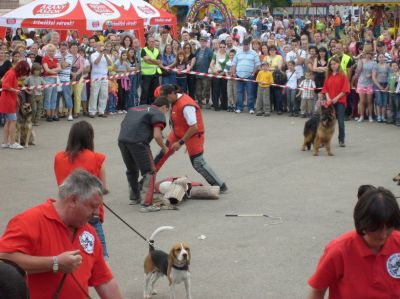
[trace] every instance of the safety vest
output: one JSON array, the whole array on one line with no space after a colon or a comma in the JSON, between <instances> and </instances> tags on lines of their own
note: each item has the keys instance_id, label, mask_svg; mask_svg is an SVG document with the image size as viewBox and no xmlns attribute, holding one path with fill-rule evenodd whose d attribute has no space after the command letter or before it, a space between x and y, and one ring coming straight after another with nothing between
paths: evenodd
<instances>
[{"instance_id":1,"label":"safety vest","mask_svg":"<svg viewBox=\"0 0 400 299\"><path fill-rule=\"evenodd\" d=\"M141 69L142 75L153 75L157 73L160 74L162 73L160 68L156 65L152 64L150 64L144 61L143 56L141 59ZM151 51L146 47L142 49L146 52L146 56L147 56L156 61L159 54L159 50L156 48L153 49L153 51Z\"/></svg>"},{"instance_id":2,"label":"safety vest","mask_svg":"<svg viewBox=\"0 0 400 299\"><path fill-rule=\"evenodd\" d=\"M352 58L348 55L343 53L342 56L341 63L341 67L342 71L347 75L345 76L348 76L347 71L347 66L349 62L351 59ZM334 57L336 56L337 58L337 55L335 55L330 58L329 57L329 61Z\"/></svg>"},{"instance_id":3,"label":"safety vest","mask_svg":"<svg viewBox=\"0 0 400 299\"><path fill-rule=\"evenodd\" d=\"M173 105L171 111L170 117L172 124L172 128L174 133L178 138L182 138L185 134L189 127L184 116L183 111L186 106L194 106L196 109L196 116L198 131L196 134L200 134L204 133L204 125L200 107L191 97L184 93Z\"/></svg>"}]
</instances>

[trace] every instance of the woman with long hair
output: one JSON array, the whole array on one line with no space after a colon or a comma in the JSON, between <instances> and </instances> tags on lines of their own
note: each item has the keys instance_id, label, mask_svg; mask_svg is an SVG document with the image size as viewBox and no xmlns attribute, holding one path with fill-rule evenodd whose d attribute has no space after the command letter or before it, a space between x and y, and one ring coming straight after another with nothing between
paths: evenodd
<instances>
[{"instance_id":1,"label":"woman with long hair","mask_svg":"<svg viewBox=\"0 0 400 299\"><path fill-rule=\"evenodd\" d=\"M195 56L193 52L193 46L189 43L185 43L183 47L184 53L189 66L188 70L190 71L193 68L194 64L194 60ZM194 75L189 74L187 77L187 82L188 92L190 96L190 97L195 98L196 84L196 76Z\"/></svg>"},{"instance_id":2,"label":"woman with long hair","mask_svg":"<svg viewBox=\"0 0 400 299\"><path fill-rule=\"evenodd\" d=\"M80 168L85 170L97 177L103 184L105 193L108 193L106 183L104 162L106 157L103 153L95 152L94 149L94 131L92 125L85 121L80 121L74 124L73 124L70 130L66 148L65 151L60 151L55 155L54 164L54 170L57 183L59 187L69 175L75 170ZM93 219L89 222L95 229L98 235L102 245L104 257L108 257L108 255L102 224L104 221L104 209L101 204L100 209L99 218Z\"/></svg>"},{"instance_id":3,"label":"woman with long hair","mask_svg":"<svg viewBox=\"0 0 400 299\"><path fill-rule=\"evenodd\" d=\"M136 74L133 74L129 76L130 82L130 89L128 97L127 105L127 109L129 109L135 106L138 106L139 99L136 96L136 91L138 87L138 82ZM130 72L136 71L137 69L137 62L135 50L134 48L129 48L128 53L127 51L128 60L130 67Z\"/></svg>"},{"instance_id":4,"label":"woman with long hair","mask_svg":"<svg viewBox=\"0 0 400 299\"><path fill-rule=\"evenodd\" d=\"M9 69L2 79L2 91L0 97L0 113L6 114L5 115L6 122L3 131L3 141L1 145L2 148L19 149L23 149L23 147L17 142L16 138L17 106L18 101L17 96L20 91L18 88L18 80L23 79L29 75L30 71L29 64L25 61L21 61L16 64L16 67Z\"/></svg>"},{"instance_id":5,"label":"woman with long hair","mask_svg":"<svg viewBox=\"0 0 400 299\"><path fill-rule=\"evenodd\" d=\"M350 86L349 81L346 75L342 70L340 64L340 60L336 57L332 57L328 64L327 75L323 87L322 92L326 97L326 105L334 105L338 122L339 130L339 134L338 138L340 147L345 147L345 124L344 120L345 116L345 111L347 103L347 96L350 92Z\"/></svg>"},{"instance_id":6,"label":"woman with long hair","mask_svg":"<svg viewBox=\"0 0 400 299\"><path fill-rule=\"evenodd\" d=\"M317 59L314 60L313 69L314 75L314 79L317 90L316 91L318 94L321 90L319 89L322 88L324 84L326 72L327 72L328 60L328 51L326 48L322 47L318 50Z\"/></svg>"},{"instance_id":7,"label":"woman with long hair","mask_svg":"<svg viewBox=\"0 0 400 299\"><path fill-rule=\"evenodd\" d=\"M118 94L117 113L121 114L122 113L126 113L127 111L127 103L128 95L130 91L130 82L129 77L124 77L117 79L118 85ZM130 71L130 65L128 61L128 58L127 51L122 51L119 58L115 63L114 65L114 69L117 74L121 74L126 73Z\"/></svg>"},{"instance_id":8,"label":"woman with long hair","mask_svg":"<svg viewBox=\"0 0 400 299\"><path fill-rule=\"evenodd\" d=\"M227 110L227 80L224 78L212 78L212 100L215 111L223 110ZM219 50L214 53L211 61L210 68L213 75L219 76L224 74L224 70L227 63L229 59L229 55L226 51L226 44L222 41L219 45Z\"/></svg>"},{"instance_id":9,"label":"woman with long hair","mask_svg":"<svg viewBox=\"0 0 400 299\"><path fill-rule=\"evenodd\" d=\"M123 53L121 52L124 51L128 51L131 47L132 49L133 44L133 40L132 39L129 35L126 35L122 38L119 49L119 54Z\"/></svg>"},{"instance_id":10,"label":"woman with long hair","mask_svg":"<svg viewBox=\"0 0 400 299\"><path fill-rule=\"evenodd\" d=\"M361 122L364 120L365 110L365 105L368 104L368 109L369 121L373 123L373 90L374 82L373 84L372 74L374 67L376 63L372 60L373 56L371 45L364 45L364 54L359 61L357 66L356 73L358 78L357 88L357 92L360 98L360 110L359 112L360 116L357 122Z\"/></svg>"}]
</instances>

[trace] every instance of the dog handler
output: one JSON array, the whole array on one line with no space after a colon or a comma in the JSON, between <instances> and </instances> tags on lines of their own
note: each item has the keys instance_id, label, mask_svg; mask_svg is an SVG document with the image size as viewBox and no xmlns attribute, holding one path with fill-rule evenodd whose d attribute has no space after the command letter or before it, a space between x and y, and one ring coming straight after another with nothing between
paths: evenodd
<instances>
[{"instance_id":1,"label":"dog handler","mask_svg":"<svg viewBox=\"0 0 400 299\"><path fill-rule=\"evenodd\" d=\"M162 152L166 154L169 148L163 144L162 131L166 125L166 120L165 115L169 108L169 101L164 97L159 97L154 101L153 105L141 105L130 109L122 122L118 140L118 144L125 164L127 169L126 174L131 189L130 196L131 204L135 204L142 201L138 180L140 170L143 177L142 189L145 194L140 212L149 212L158 211L161 209L153 205L153 194L155 182L156 171L150 147L150 143L154 137Z\"/></svg>"},{"instance_id":2,"label":"dog handler","mask_svg":"<svg viewBox=\"0 0 400 299\"><path fill-rule=\"evenodd\" d=\"M178 93L179 88L174 85L163 85L160 89L161 96L165 96L172 105L170 117L172 125L172 129L168 136L166 144L171 150L166 153L162 150L155 159L157 172L169 157L176 151L177 151L185 144L192 164L195 170L204 177L209 184L213 186L220 186L220 192L227 192L227 186L217 175L211 168L205 160L203 156L204 148L204 125L200 107L189 95Z\"/></svg>"},{"instance_id":3,"label":"dog handler","mask_svg":"<svg viewBox=\"0 0 400 299\"><path fill-rule=\"evenodd\" d=\"M95 231L87 222L99 213L99 207L102 203L103 185L98 178L83 170L76 170L65 180L59 188L59 199L49 199L45 202L21 213L10 220L4 234L0 240L0 258L11 260L28 272L28 283L31 299L49 299L53 298L64 299L81 299L88 298L88 287L93 286L101 299L121 299L122 297L116 282L102 255L102 247Z\"/></svg>"}]
</instances>

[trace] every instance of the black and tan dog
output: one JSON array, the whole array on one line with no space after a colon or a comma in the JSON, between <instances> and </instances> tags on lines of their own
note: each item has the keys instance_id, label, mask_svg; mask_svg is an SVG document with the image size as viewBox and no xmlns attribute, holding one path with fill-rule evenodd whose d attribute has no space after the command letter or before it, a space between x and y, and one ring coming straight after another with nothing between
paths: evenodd
<instances>
[{"instance_id":1,"label":"black and tan dog","mask_svg":"<svg viewBox=\"0 0 400 299\"><path fill-rule=\"evenodd\" d=\"M145 282L144 283L144 298L149 299L154 291L154 285L160 276L166 275L169 281L170 289L170 299L175 299L175 285L184 282L186 293L186 299L191 299L191 291L189 267L191 256L190 248L186 243L180 242L175 243L171 249L169 254L160 250L155 250L154 245L154 238L159 232L173 229L173 227L167 226L162 226L155 230L149 239L149 252L144 261Z\"/></svg>"},{"instance_id":2,"label":"black and tan dog","mask_svg":"<svg viewBox=\"0 0 400 299\"><path fill-rule=\"evenodd\" d=\"M17 131L17 142L27 148L30 145L34 145L34 133L32 129L32 115L33 117L32 109L30 103L25 102L20 104L19 103L19 107L17 117L17 125L16 123Z\"/></svg>"},{"instance_id":3,"label":"black and tan dog","mask_svg":"<svg viewBox=\"0 0 400 299\"><path fill-rule=\"evenodd\" d=\"M311 144L313 144L313 151L314 157L318 155L319 148L322 143L325 147L329 156L333 156L333 153L331 151L331 140L333 136L335 129L336 118L335 114L335 110L333 106L329 104L328 108L321 106L320 112L315 114L305 123L304 130L304 141L301 150L305 152L306 146L309 151L311 148Z\"/></svg>"}]
</instances>

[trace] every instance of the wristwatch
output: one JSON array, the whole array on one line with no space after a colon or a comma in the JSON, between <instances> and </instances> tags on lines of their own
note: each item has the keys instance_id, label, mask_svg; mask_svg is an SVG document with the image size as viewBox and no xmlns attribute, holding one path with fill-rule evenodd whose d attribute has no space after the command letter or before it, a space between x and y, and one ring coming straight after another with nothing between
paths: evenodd
<instances>
[{"instance_id":1,"label":"wristwatch","mask_svg":"<svg viewBox=\"0 0 400 299\"><path fill-rule=\"evenodd\" d=\"M57 256L53 256L53 268L52 266L53 270L53 273L57 273L59 271L59 267L58 260Z\"/></svg>"},{"instance_id":2,"label":"wristwatch","mask_svg":"<svg viewBox=\"0 0 400 299\"><path fill-rule=\"evenodd\" d=\"M182 146L182 144L183 146L185 142L181 139L177 142Z\"/></svg>"}]
</instances>

